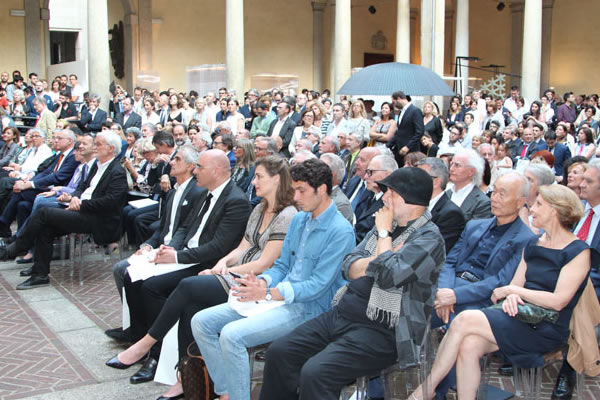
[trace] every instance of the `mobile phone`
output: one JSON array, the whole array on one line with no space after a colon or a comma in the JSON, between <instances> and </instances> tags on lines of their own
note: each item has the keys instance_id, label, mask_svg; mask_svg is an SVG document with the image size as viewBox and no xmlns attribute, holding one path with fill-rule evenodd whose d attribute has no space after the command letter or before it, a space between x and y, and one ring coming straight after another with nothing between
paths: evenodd
<instances>
[{"instance_id":1,"label":"mobile phone","mask_svg":"<svg viewBox=\"0 0 600 400\"><path fill-rule=\"evenodd\" d=\"M242 277L242 276L238 274L233 272L229 272L229 274L233 276L234 278L241 279Z\"/></svg>"}]
</instances>

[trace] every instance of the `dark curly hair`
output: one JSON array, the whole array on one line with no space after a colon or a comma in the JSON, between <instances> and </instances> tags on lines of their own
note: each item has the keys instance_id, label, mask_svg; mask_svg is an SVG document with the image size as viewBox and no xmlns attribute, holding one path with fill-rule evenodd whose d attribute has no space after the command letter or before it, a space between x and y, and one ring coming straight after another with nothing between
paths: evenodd
<instances>
[{"instance_id":1,"label":"dark curly hair","mask_svg":"<svg viewBox=\"0 0 600 400\"><path fill-rule=\"evenodd\" d=\"M327 194L331 196L332 186L332 173L330 167L322 161L318 159L309 159L303 162L293 165L290 169L290 173L293 180L297 182L300 181L308 183L315 191L322 185L325 184L327 188Z\"/></svg>"}]
</instances>

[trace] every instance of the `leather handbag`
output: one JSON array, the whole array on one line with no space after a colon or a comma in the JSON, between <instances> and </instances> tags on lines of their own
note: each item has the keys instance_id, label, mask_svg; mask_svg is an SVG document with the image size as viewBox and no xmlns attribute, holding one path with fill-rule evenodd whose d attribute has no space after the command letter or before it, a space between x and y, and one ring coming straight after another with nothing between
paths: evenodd
<instances>
[{"instance_id":1,"label":"leather handbag","mask_svg":"<svg viewBox=\"0 0 600 400\"><path fill-rule=\"evenodd\" d=\"M179 369L184 395L186 400L211 400L220 397L214 393L214 386L209 374L205 363L201 355L195 342L192 342L188 347L187 352L187 356L183 357L179 364Z\"/></svg>"},{"instance_id":2,"label":"leather handbag","mask_svg":"<svg viewBox=\"0 0 600 400\"><path fill-rule=\"evenodd\" d=\"M557 322L559 315L559 311L552 310L526 302L523 304L518 304L518 313L515 317L525 323L534 325L544 321L546 321L554 324ZM502 310L502 305L504 300L487 308L494 309L498 309Z\"/></svg>"}]
</instances>

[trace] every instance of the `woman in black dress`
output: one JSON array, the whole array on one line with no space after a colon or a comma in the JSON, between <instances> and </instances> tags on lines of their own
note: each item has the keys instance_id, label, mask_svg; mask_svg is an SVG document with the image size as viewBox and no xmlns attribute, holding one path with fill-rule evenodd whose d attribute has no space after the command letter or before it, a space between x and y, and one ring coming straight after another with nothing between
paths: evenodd
<instances>
[{"instance_id":1,"label":"woman in black dress","mask_svg":"<svg viewBox=\"0 0 600 400\"><path fill-rule=\"evenodd\" d=\"M544 230L543 234L532 239L525 247L521 261L510 284L494 290L492 297L494 303L504 300L501 309L493 308L463 311L453 321L439 348L431 373L428 393L432 393L434 389L456 363L457 369L457 395L460 400L475 399L480 379L480 358L484 355L498 350L513 363L520 367L529 368L543 366L543 353L555 350L567 341L569 334L569 325L572 312L586 284L590 269L590 250L586 243L573 234L571 230L584 214L580 199L570 190L560 185L548 185L539 188L539 195L531 209L533 217L533 225ZM558 320L554 323L545 321L535 324L528 324L515 317L518 312L518 305L525 302L558 312ZM410 399L422 399L423 391L420 386Z\"/></svg>"},{"instance_id":2,"label":"woman in black dress","mask_svg":"<svg viewBox=\"0 0 600 400\"><path fill-rule=\"evenodd\" d=\"M433 140L435 144L439 144L441 142L443 135L443 128L440 120L438 116L437 108L434 103L430 101L426 101L423 105L424 125L424 130L429 133Z\"/></svg>"}]
</instances>

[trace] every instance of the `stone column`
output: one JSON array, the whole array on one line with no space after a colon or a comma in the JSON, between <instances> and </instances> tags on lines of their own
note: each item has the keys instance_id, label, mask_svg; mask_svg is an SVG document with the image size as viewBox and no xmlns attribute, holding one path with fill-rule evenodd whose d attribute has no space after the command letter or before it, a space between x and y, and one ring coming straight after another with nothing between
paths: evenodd
<instances>
[{"instance_id":1,"label":"stone column","mask_svg":"<svg viewBox=\"0 0 600 400\"><path fill-rule=\"evenodd\" d=\"M243 100L244 88L244 0L226 0L226 57L227 79L227 87L229 91L233 90L239 100Z\"/></svg>"},{"instance_id":2,"label":"stone column","mask_svg":"<svg viewBox=\"0 0 600 400\"><path fill-rule=\"evenodd\" d=\"M553 6L554 0L543 0L542 21L542 41L541 76L541 90L544 90L549 87L550 77L550 60L551 52L552 30L552 24Z\"/></svg>"},{"instance_id":3,"label":"stone column","mask_svg":"<svg viewBox=\"0 0 600 400\"><path fill-rule=\"evenodd\" d=\"M421 0L421 65L428 68L433 69L433 49L432 45L433 39L433 29L434 25L433 20L434 17L433 0Z\"/></svg>"},{"instance_id":4,"label":"stone column","mask_svg":"<svg viewBox=\"0 0 600 400\"><path fill-rule=\"evenodd\" d=\"M45 66L43 54L44 52L44 43L42 40L42 31L40 1L38 0L24 0L25 20L26 67L27 71L22 71L26 82L28 82L27 77L28 74L34 72L43 77L45 74Z\"/></svg>"},{"instance_id":5,"label":"stone column","mask_svg":"<svg viewBox=\"0 0 600 400\"><path fill-rule=\"evenodd\" d=\"M469 57L469 0L457 0L456 12L455 57ZM469 73L467 60L460 60L461 67L459 72L462 79L458 83L458 92L463 95L468 92L468 77Z\"/></svg>"},{"instance_id":6,"label":"stone column","mask_svg":"<svg viewBox=\"0 0 600 400\"><path fill-rule=\"evenodd\" d=\"M410 33L411 29L410 22L410 0L397 0L397 20L396 43L396 62L410 63L410 53L411 37Z\"/></svg>"},{"instance_id":7,"label":"stone column","mask_svg":"<svg viewBox=\"0 0 600 400\"><path fill-rule=\"evenodd\" d=\"M152 0L138 0L138 41L139 63L139 69L142 71L152 71L153 67L152 56L153 56L152 49Z\"/></svg>"},{"instance_id":8,"label":"stone column","mask_svg":"<svg viewBox=\"0 0 600 400\"><path fill-rule=\"evenodd\" d=\"M540 94L541 66L542 38L542 0L526 0L524 11L524 22L522 56L522 88L521 92L524 98L530 102L539 98Z\"/></svg>"},{"instance_id":9,"label":"stone column","mask_svg":"<svg viewBox=\"0 0 600 400\"><path fill-rule=\"evenodd\" d=\"M445 0L434 0L434 19L433 50L433 69L438 75L443 76L444 74L444 67L445 25Z\"/></svg>"},{"instance_id":10,"label":"stone column","mask_svg":"<svg viewBox=\"0 0 600 400\"><path fill-rule=\"evenodd\" d=\"M312 1L313 19L313 89L319 91L323 89L323 28L324 10L326 6L326 3L318 1Z\"/></svg>"},{"instance_id":11,"label":"stone column","mask_svg":"<svg viewBox=\"0 0 600 400\"><path fill-rule=\"evenodd\" d=\"M335 34L336 42L334 60L335 58L335 91L337 92L351 75L351 0L336 0L335 15Z\"/></svg>"},{"instance_id":12,"label":"stone column","mask_svg":"<svg viewBox=\"0 0 600 400\"><path fill-rule=\"evenodd\" d=\"M511 38L511 74L517 75L521 75L522 53L523 25L523 8L524 10L523 0L514 0L510 6L512 17L511 26L512 24L511 33L512 31ZM521 87L521 78L513 75L510 80L511 86L516 85Z\"/></svg>"},{"instance_id":13,"label":"stone column","mask_svg":"<svg viewBox=\"0 0 600 400\"><path fill-rule=\"evenodd\" d=\"M138 53L137 32L138 18L136 14L126 14L124 21L124 30L123 34L124 40L124 64L125 80L127 84L126 90L133 95L133 90L135 86L138 66L137 60Z\"/></svg>"},{"instance_id":14,"label":"stone column","mask_svg":"<svg viewBox=\"0 0 600 400\"><path fill-rule=\"evenodd\" d=\"M330 3L331 8L330 11L331 26L330 37L330 52L329 85L329 89L331 93L331 99L335 99L336 89L335 83L336 81L336 64L335 58L336 50L336 42L335 38L336 32L335 28L336 24L336 17L335 13L336 5L335 0L332 0Z\"/></svg>"},{"instance_id":15,"label":"stone column","mask_svg":"<svg viewBox=\"0 0 600 400\"><path fill-rule=\"evenodd\" d=\"M107 10L107 0L88 0L88 83L90 93L94 93L101 96L101 101L100 108L108 112L110 76L109 40Z\"/></svg>"}]
</instances>

